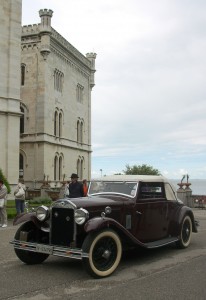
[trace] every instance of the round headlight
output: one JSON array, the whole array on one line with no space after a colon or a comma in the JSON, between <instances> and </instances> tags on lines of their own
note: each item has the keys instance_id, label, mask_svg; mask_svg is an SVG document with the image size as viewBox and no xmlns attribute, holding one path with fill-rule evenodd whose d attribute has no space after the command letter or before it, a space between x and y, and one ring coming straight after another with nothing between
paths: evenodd
<instances>
[{"instance_id":1,"label":"round headlight","mask_svg":"<svg viewBox=\"0 0 206 300\"><path fill-rule=\"evenodd\" d=\"M86 220L89 216L89 215L88 211L82 208L78 209L75 211L75 222L80 225L82 225Z\"/></svg>"},{"instance_id":2,"label":"round headlight","mask_svg":"<svg viewBox=\"0 0 206 300\"><path fill-rule=\"evenodd\" d=\"M36 216L38 220L43 221L49 216L49 211L48 207L47 207L43 205L39 207L38 207L36 211Z\"/></svg>"}]
</instances>

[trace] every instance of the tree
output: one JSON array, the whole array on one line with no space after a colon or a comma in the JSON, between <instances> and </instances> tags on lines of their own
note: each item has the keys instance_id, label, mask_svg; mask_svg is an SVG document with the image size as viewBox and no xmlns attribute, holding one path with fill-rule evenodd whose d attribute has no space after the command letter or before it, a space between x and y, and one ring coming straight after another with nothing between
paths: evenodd
<instances>
[{"instance_id":1,"label":"tree","mask_svg":"<svg viewBox=\"0 0 206 300\"><path fill-rule=\"evenodd\" d=\"M1 169L0 170L0 179L3 180L4 184L7 188L8 194L11 193L11 189L6 177L4 175Z\"/></svg>"},{"instance_id":2,"label":"tree","mask_svg":"<svg viewBox=\"0 0 206 300\"><path fill-rule=\"evenodd\" d=\"M140 165L135 165L131 166L128 164L125 166L126 168L127 169L122 171L127 175L161 175L158 169L154 169L152 166L144 164Z\"/></svg>"}]
</instances>

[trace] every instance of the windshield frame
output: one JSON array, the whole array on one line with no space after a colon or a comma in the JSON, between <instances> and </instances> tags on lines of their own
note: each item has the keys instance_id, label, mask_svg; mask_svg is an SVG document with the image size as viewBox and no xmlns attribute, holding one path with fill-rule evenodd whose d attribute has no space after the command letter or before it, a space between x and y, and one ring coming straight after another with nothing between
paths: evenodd
<instances>
[{"instance_id":1,"label":"windshield frame","mask_svg":"<svg viewBox=\"0 0 206 300\"><path fill-rule=\"evenodd\" d=\"M112 194L129 197L129 198L133 199L136 197L138 189L138 185L139 183L138 181L126 180L127 181L123 180L105 180L97 179L99 180L94 180L90 181L88 188L88 195L91 196L107 194L106 195ZM123 185L128 188L128 193L121 192L119 191L115 191L111 190L111 191L104 190L100 191L100 189L104 188L105 190L106 185L112 185L112 184L116 186L117 188L118 184L122 184L121 187L122 189ZM99 183L99 188L97 185L96 190L96 191L91 193L91 189L93 188L94 190L94 184L98 185ZM131 186L129 185L133 185L133 187Z\"/></svg>"}]
</instances>

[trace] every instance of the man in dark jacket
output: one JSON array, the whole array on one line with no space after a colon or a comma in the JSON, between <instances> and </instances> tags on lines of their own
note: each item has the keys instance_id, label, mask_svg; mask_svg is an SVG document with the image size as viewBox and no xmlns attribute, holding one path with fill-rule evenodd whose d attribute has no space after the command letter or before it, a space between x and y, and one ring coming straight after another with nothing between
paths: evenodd
<instances>
[{"instance_id":1,"label":"man in dark jacket","mask_svg":"<svg viewBox=\"0 0 206 300\"><path fill-rule=\"evenodd\" d=\"M69 198L73 198L82 197L84 196L83 187L82 183L78 182L78 175L73 173L71 176L71 181L68 188L69 190Z\"/></svg>"}]
</instances>

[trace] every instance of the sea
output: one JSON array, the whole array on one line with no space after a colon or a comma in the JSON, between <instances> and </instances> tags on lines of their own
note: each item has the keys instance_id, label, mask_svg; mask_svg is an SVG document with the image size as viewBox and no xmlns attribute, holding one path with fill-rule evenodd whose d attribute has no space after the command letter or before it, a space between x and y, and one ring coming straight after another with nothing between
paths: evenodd
<instances>
[{"instance_id":1,"label":"sea","mask_svg":"<svg viewBox=\"0 0 206 300\"><path fill-rule=\"evenodd\" d=\"M189 181L187 182L191 183L190 188L192 191L192 195L206 195L206 179L189 179ZM175 179L169 179L169 180L173 185L176 189L176 190L180 187L176 184L180 183L181 180ZM186 183L186 181L183 181L183 183Z\"/></svg>"}]
</instances>

